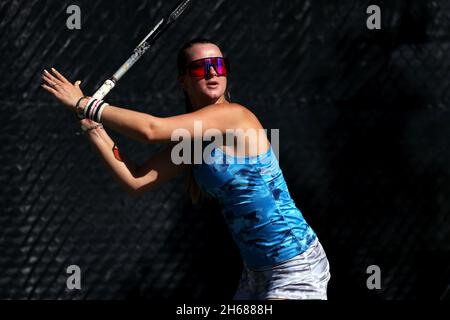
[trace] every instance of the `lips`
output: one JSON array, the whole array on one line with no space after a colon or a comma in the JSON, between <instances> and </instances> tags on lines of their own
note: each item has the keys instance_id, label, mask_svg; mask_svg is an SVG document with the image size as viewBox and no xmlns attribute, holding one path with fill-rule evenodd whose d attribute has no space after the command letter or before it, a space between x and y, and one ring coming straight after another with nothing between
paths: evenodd
<instances>
[{"instance_id":1,"label":"lips","mask_svg":"<svg viewBox=\"0 0 450 320\"><path fill-rule=\"evenodd\" d=\"M216 81L211 81L207 83L207 86L210 87L216 87L219 83Z\"/></svg>"}]
</instances>

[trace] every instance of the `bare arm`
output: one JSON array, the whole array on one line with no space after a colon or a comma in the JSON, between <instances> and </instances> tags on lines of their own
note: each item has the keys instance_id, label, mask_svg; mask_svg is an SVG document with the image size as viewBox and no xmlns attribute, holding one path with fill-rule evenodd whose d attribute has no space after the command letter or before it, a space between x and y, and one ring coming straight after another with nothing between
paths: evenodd
<instances>
[{"instance_id":1,"label":"bare arm","mask_svg":"<svg viewBox=\"0 0 450 320\"><path fill-rule=\"evenodd\" d=\"M137 170L136 164L121 154L123 162L116 159L112 150L114 143L104 129L92 129L86 133L86 136L90 142L93 149L94 149L113 176L116 181L118 181L125 191L130 195L134 195L135 189L135 178Z\"/></svg>"},{"instance_id":2,"label":"bare arm","mask_svg":"<svg viewBox=\"0 0 450 320\"><path fill-rule=\"evenodd\" d=\"M134 189L134 193L138 196L144 194L146 191L153 190L162 184L186 171L190 166L187 164L181 164L177 165L172 162L171 157L171 152L174 144L168 144L165 148L138 167Z\"/></svg>"},{"instance_id":3,"label":"bare arm","mask_svg":"<svg viewBox=\"0 0 450 320\"><path fill-rule=\"evenodd\" d=\"M158 117L148 114L117 107L109 105L104 108L101 117L101 122L106 126L126 136L136 140L149 143L166 142L171 141L171 136L175 129L184 129L193 137L197 138L209 129L216 129L225 134L227 129L246 128L251 118L251 112L241 105L232 103L210 105L193 112L165 118ZM43 88L52 94L73 112L77 112L75 106L79 98L83 95L78 85L74 85L56 70L52 68L52 73L45 70L42 76L44 83ZM79 105L81 108L85 108L88 103L88 99L83 99ZM194 130L196 120L201 122L201 131Z\"/></svg>"},{"instance_id":4,"label":"bare arm","mask_svg":"<svg viewBox=\"0 0 450 320\"><path fill-rule=\"evenodd\" d=\"M178 165L173 164L170 157L172 144L162 151L147 161L142 166L138 166L124 155L121 155L121 159L116 159L112 150L114 143L104 130L99 128L88 131L87 135L94 149L99 155L107 167L112 173L114 177L130 195L140 195L145 191L151 189L177 175L187 168L186 164ZM148 131L144 128L148 128L149 120L157 118L141 113L120 108L108 107L110 109L110 116L106 118L106 122L117 131L137 140L143 140L148 142ZM75 112L75 106L77 101L86 103L86 98L82 101L78 100L83 96L80 86L81 81L76 81L73 85L63 76L59 72L52 68L52 74L45 70L42 76L44 83L42 87L70 109ZM88 119L84 119L80 123L91 126L96 123Z\"/></svg>"},{"instance_id":5,"label":"bare arm","mask_svg":"<svg viewBox=\"0 0 450 320\"><path fill-rule=\"evenodd\" d=\"M149 190L153 190L161 184L182 173L188 166L183 164L179 165L173 164L170 157L172 145L169 145L161 151L139 166L130 160L121 152L120 156L123 162L116 159L112 151L114 143L104 129L93 129L88 132L87 136L93 147L109 170L129 195L135 196L139 196Z\"/></svg>"},{"instance_id":6,"label":"bare arm","mask_svg":"<svg viewBox=\"0 0 450 320\"><path fill-rule=\"evenodd\" d=\"M131 138L143 142L150 143L171 142L171 136L175 130L182 130L188 133L193 138L201 138L201 135L208 129L216 129L225 134L226 129L234 129L244 127L244 123L248 121L248 113L244 107L237 104L229 103L225 104L210 105L193 112L164 118L152 116L152 115L113 106L106 106L102 114L102 123L106 126L114 130ZM83 100L82 106L87 105L87 100ZM194 125L197 125L197 130Z\"/></svg>"}]
</instances>

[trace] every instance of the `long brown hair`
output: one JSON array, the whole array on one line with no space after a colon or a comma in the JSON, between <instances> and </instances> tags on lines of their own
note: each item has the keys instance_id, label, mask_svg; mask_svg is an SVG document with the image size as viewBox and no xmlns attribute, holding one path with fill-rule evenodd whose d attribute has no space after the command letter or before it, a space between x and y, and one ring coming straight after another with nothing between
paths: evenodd
<instances>
[{"instance_id":1,"label":"long brown hair","mask_svg":"<svg viewBox=\"0 0 450 320\"><path fill-rule=\"evenodd\" d=\"M208 39L204 38L194 38L183 45L178 52L177 61L178 74L180 75L184 74L186 67L188 63L188 57L186 53L186 49L190 48L196 44L211 44L215 45L220 48L218 44ZM194 204L201 202L209 196L200 188L195 179L192 170L192 164L188 171L185 182L185 192L188 192L190 194L191 200ZM192 112L193 108L192 103L186 91L183 89L185 104L185 109L186 113ZM229 93L228 84L225 93L225 99L229 102L231 102L230 91Z\"/></svg>"}]
</instances>

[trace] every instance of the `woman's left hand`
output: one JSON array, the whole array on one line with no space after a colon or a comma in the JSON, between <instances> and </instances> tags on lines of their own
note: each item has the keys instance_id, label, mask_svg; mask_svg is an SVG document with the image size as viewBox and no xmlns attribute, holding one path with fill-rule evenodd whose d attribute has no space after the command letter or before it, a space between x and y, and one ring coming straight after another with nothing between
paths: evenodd
<instances>
[{"instance_id":1,"label":"woman's left hand","mask_svg":"<svg viewBox=\"0 0 450 320\"><path fill-rule=\"evenodd\" d=\"M51 93L57 99L65 105L71 110L75 112L75 106L78 100L84 95L79 86L82 81L77 81L73 84L70 82L54 68L51 68L51 73L46 70L42 73L42 79L45 83L41 85L45 90Z\"/></svg>"}]
</instances>

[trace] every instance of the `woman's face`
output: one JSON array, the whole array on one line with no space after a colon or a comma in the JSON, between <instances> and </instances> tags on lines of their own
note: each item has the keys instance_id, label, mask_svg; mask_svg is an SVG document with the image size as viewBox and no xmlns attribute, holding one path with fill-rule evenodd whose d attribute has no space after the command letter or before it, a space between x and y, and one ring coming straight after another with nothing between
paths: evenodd
<instances>
[{"instance_id":1,"label":"woman's face","mask_svg":"<svg viewBox=\"0 0 450 320\"><path fill-rule=\"evenodd\" d=\"M208 74L203 78L199 78L193 77L187 73L179 77L179 80L183 88L188 94L195 110L204 106L225 101L225 97L224 96L227 85L227 80L226 76L219 76L213 66L211 66ZM188 64L193 61L196 60L209 57L223 57L223 54L217 46L213 44L196 44L186 50L186 53Z\"/></svg>"}]
</instances>

